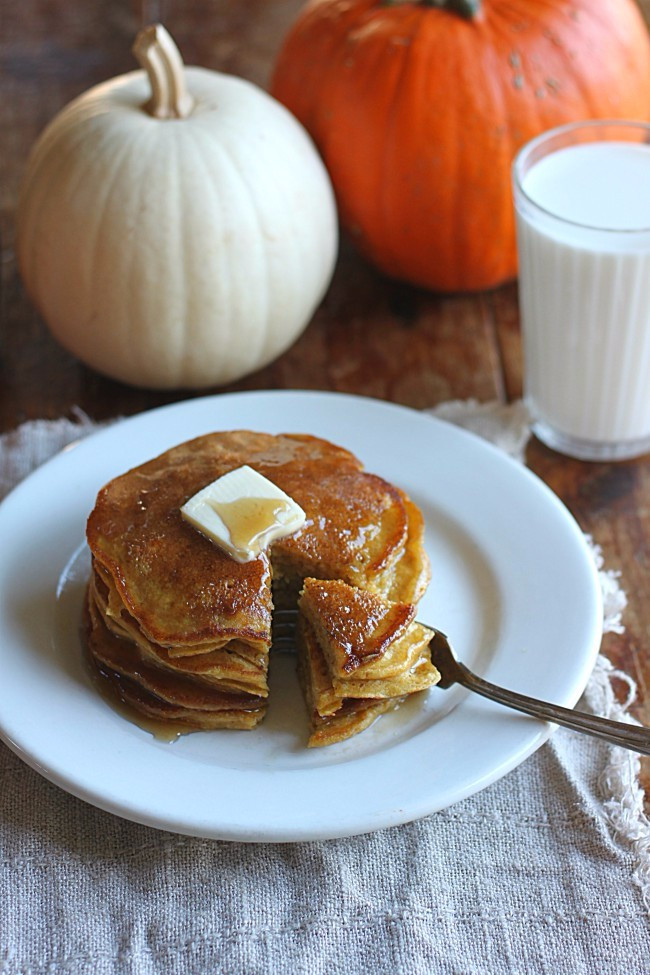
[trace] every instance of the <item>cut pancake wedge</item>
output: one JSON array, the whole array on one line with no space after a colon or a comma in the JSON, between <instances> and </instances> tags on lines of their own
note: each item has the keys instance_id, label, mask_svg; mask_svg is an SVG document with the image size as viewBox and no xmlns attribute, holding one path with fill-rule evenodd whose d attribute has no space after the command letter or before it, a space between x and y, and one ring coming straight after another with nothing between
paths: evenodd
<instances>
[{"instance_id":1,"label":"cut pancake wedge","mask_svg":"<svg viewBox=\"0 0 650 975\"><path fill-rule=\"evenodd\" d=\"M431 660L429 645L433 632L413 620L415 608L406 604L393 604L376 595L357 590L338 580L325 581L307 578L299 602L297 638L300 678L312 722L312 733L309 744L313 746L342 740L362 730L380 713L397 705L406 697L435 685L441 678Z\"/></svg>"}]
</instances>

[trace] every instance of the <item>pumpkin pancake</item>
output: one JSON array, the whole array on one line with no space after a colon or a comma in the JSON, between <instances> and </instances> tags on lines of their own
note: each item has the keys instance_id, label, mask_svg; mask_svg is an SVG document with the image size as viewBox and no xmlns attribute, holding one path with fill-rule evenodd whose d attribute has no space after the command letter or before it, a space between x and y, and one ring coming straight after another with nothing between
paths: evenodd
<instances>
[{"instance_id":1,"label":"pumpkin pancake","mask_svg":"<svg viewBox=\"0 0 650 975\"><path fill-rule=\"evenodd\" d=\"M100 616L107 631L123 641L127 641L134 646L133 661L140 660L175 673L199 676L206 684L217 684L224 689L267 696L267 671L268 655L261 655L259 661L252 661L237 653L237 641L232 641L225 648L185 657L173 657L168 649L147 640L135 620L124 611L118 616L108 612L104 585L95 573L91 578L88 589L89 606Z\"/></svg>"},{"instance_id":2,"label":"pumpkin pancake","mask_svg":"<svg viewBox=\"0 0 650 975\"><path fill-rule=\"evenodd\" d=\"M136 673L139 685L158 698L180 707L205 711L254 710L264 705L262 699L246 693L228 692L195 676L179 674L150 662L128 641L115 636L105 626L102 618L93 603L88 604L92 651L94 659L127 678Z\"/></svg>"},{"instance_id":3,"label":"pumpkin pancake","mask_svg":"<svg viewBox=\"0 0 650 975\"><path fill-rule=\"evenodd\" d=\"M300 678L312 719L311 746L342 740L362 730L384 709L377 706L383 701L395 706L408 695L432 687L441 677L431 661L429 643L433 635L429 629L414 621L414 606L389 603L376 595L354 589L342 582L306 579L300 600L297 639Z\"/></svg>"},{"instance_id":4,"label":"pumpkin pancake","mask_svg":"<svg viewBox=\"0 0 650 975\"><path fill-rule=\"evenodd\" d=\"M89 666L94 678L108 698L126 705L136 724L140 715L158 724L157 731L162 727L171 731L176 728L181 732L228 729L233 730L251 730L264 716L264 710L242 710L204 711L182 707L165 701L146 691L138 682L110 669L91 656L89 660ZM152 730L145 723L146 730Z\"/></svg>"},{"instance_id":5,"label":"pumpkin pancake","mask_svg":"<svg viewBox=\"0 0 650 975\"><path fill-rule=\"evenodd\" d=\"M268 694L267 675L273 605L294 605L306 576L339 580L362 590L410 603L420 598L429 580L429 567L423 544L423 520L417 508L403 492L376 475L368 473L350 451L313 436L292 434L270 435L242 430L209 434L180 445L109 482L100 492L88 521L87 537L94 561L89 588L89 649L101 674L124 688L122 696L136 702L142 691L143 713L164 712L174 721L181 712L202 710L183 703L183 694L200 682L212 702L219 693L226 695L224 707L231 706L234 722L242 720L240 712L264 714L259 702ZM304 526L292 536L274 542L270 550L246 563L236 562L184 520L179 509L207 484L246 463L292 497L307 515ZM238 694L250 696L249 709L233 698ZM397 675L401 661L393 662Z\"/></svg>"},{"instance_id":6,"label":"pumpkin pancake","mask_svg":"<svg viewBox=\"0 0 650 975\"><path fill-rule=\"evenodd\" d=\"M145 661L130 642L114 635L107 629L95 604L89 598L85 613L88 657L96 679L109 694L149 718L172 723L181 723L184 730L204 730L220 728L244 729L252 727L262 719L266 710L264 698L241 692L229 693L195 678L174 674Z\"/></svg>"},{"instance_id":7,"label":"pumpkin pancake","mask_svg":"<svg viewBox=\"0 0 650 975\"><path fill-rule=\"evenodd\" d=\"M375 590L384 598L396 602L417 603L425 593L430 580L430 568L424 547L425 524L419 508L401 491L402 500L405 506L408 526L406 543L400 558L395 561L388 586Z\"/></svg>"}]
</instances>

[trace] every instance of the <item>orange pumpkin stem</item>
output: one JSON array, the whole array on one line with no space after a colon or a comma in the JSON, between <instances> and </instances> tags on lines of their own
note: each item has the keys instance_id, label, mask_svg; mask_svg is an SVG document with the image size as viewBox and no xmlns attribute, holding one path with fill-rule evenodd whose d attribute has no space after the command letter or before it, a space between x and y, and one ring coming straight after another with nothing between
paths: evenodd
<instances>
[{"instance_id":1,"label":"orange pumpkin stem","mask_svg":"<svg viewBox=\"0 0 650 975\"><path fill-rule=\"evenodd\" d=\"M152 97L144 107L153 116L160 119L183 118L190 114L194 106L194 100L187 90L185 79L184 65L179 51L171 36L160 23L142 29L137 35L132 50L137 60L147 73L152 91Z\"/></svg>"}]
</instances>

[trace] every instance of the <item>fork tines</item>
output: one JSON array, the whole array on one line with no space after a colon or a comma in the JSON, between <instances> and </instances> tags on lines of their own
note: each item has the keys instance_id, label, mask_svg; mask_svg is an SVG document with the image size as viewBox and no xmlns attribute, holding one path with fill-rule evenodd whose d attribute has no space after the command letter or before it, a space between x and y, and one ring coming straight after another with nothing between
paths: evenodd
<instances>
[{"instance_id":1,"label":"fork tines","mask_svg":"<svg viewBox=\"0 0 650 975\"><path fill-rule=\"evenodd\" d=\"M276 609L273 611L272 624L272 645L277 649L280 644L286 647L293 647L295 643L295 631L298 618L298 609Z\"/></svg>"}]
</instances>

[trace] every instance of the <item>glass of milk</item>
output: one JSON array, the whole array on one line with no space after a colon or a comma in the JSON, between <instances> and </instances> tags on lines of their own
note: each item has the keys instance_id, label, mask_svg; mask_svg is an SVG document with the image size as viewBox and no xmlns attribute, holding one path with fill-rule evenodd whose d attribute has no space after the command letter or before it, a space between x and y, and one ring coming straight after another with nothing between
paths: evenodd
<instances>
[{"instance_id":1,"label":"glass of milk","mask_svg":"<svg viewBox=\"0 0 650 975\"><path fill-rule=\"evenodd\" d=\"M513 175L519 258L519 287L524 357L524 393L538 437L549 446L570 456L592 460L613 460L633 457L650 450L650 125L632 122L596 121L568 125L548 131L527 144L514 160Z\"/></svg>"}]
</instances>

